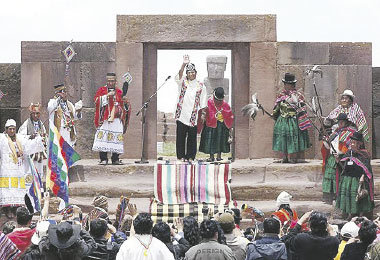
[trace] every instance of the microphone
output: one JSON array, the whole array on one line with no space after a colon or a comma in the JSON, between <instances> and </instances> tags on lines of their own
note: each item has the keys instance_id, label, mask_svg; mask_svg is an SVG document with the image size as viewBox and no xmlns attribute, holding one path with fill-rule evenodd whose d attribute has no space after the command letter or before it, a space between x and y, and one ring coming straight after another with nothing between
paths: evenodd
<instances>
[{"instance_id":1,"label":"microphone","mask_svg":"<svg viewBox=\"0 0 380 260\"><path fill-rule=\"evenodd\" d=\"M171 78L170 74L166 79L165 81L169 80Z\"/></svg>"}]
</instances>

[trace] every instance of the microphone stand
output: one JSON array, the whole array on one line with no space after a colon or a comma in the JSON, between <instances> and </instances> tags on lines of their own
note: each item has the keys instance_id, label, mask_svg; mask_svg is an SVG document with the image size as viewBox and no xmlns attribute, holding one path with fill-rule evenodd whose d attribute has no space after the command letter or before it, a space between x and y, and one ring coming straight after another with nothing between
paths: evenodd
<instances>
[{"instance_id":1,"label":"microphone stand","mask_svg":"<svg viewBox=\"0 0 380 260\"><path fill-rule=\"evenodd\" d=\"M142 145L141 158L139 161L135 161L136 164L142 164L149 163L149 162L146 158L144 153L145 147L145 136L146 116L146 112L148 105L153 97L157 95L157 93L165 84L171 77L172 76L168 76L158 89L144 102L142 106L136 114L136 116L139 116L140 113L142 113Z\"/></svg>"}]
</instances>

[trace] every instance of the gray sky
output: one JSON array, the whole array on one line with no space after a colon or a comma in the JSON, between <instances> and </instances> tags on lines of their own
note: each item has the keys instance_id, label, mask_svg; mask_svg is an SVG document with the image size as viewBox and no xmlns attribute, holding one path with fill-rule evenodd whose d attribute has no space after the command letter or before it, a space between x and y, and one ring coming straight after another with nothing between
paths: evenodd
<instances>
[{"instance_id":1,"label":"gray sky","mask_svg":"<svg viewBox=\"0 0 380 260\"><path fill-rule=\"evenodd\" d=\"M156 0L111 0L107 1L91 0L20 0L7 1L3 0L1 4L0 13L1 36L0 47L0 62L20 62L20 41L64 41L74 39L74 41L116 41L116 14L277 14L277 31L278 41L299 41L318 42L333 41L356 42L373 42L373 66L380 66L380 20L379 16L380 6L380 0L320 0L316 1L306 0L191 0L184 1Z\"/></svg>"}]
</instances>

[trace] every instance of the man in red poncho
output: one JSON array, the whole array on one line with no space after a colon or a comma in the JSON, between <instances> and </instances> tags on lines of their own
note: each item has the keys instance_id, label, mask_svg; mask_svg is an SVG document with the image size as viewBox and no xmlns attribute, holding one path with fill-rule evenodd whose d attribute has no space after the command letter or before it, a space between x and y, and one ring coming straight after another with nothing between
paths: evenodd
<instances>
[{"instance_id":1,"label":"man in red poncho","mask_svg":"<svg viewBox=\"0 0 380 260\"><path fill-rule=\"evenodd\" d=\"M29 213L28 209L24 207L19 207L16 212L17 222L17 228L14 229L11 233L7 235L10 240L14 243L21 252L22 253L30 246L32 237L36 230L29 227L31 223L32 217L33 215Z\"/></svg>"},{"instance_id":2,"label":"man in red poncho","mask_svg":"<svg viewBox=\"0 0 380 260\"><path fill-rule=\"evenodd\" d=\"M95 112L95 125L97 129L92 150L99 151L100 160L100 164L106 165L108 162L107 151L112 153L111 161L112 159L112 164L117 165L122 164L118 156L124 152L123 143L123 136L125 124L125 120L127 112L124 105L125 97L122 97L122 91L116 88L116 77L115 73L107 73L107 85L99 88L94 97L96 111Z\"/></svg>"}]
</instances>

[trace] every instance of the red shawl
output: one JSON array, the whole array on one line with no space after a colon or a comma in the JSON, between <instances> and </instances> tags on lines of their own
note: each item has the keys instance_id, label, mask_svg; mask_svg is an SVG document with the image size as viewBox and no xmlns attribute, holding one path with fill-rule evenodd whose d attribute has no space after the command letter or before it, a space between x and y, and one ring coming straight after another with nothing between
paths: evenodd
<instances>
[{"instance_id":1,"label":"red shawl","mask_svg":"<svg viewBox=\"0 0 380 260\"><path fill-rule=\"evenodd\" d=\"M114 117L116 118L120 118L123 123L124 126L125 123L125 118L126 112L124 107L124 103L122 99L122 91L119 89L115 89L116 93L115 96L114 94L115 99L111 96L108 97L108 105L107 105L103 107L101 105L101 96L107 95L108 91L107 85L99 88L95 95L94 102L95 100L95 106L96 110L95 115L95 126L98 128L106 119L107 121L110 116L111 112L114 107L114 102L117 101L118 103L117 107L115 107L115 112Z\"/></svg>"},{"instance_id":2,"label":"red shawl","mask_svg":"<svg viewBox=\"0 0 380 260\"><path fill-rule=\"evenodd\" d=\"M222 105L217 106L214 102L213 96L208 99L208 105L206 109L206 125L207 127L216 128L217 126L217 120L216 115L219 110L222 113L224 125L229 129L233 126L234 116L228 103L223 100L223 101ZM200 133L203 128L203 124L199 122L200 120L200 114L198 117L198 133Z\"/></svg>"},{"instance_id":3,"label":"red shawl","mask_svg":"<svg viewBox=\"0 0 380 260\"><path fill-rule=\"evenodd\" d=\"M35 233L35 229L28 229L24 230L14 231L6 236L13 242L22 253L29 247L31 243L31 239L34 233Z\"/></svg>"}]
</instances>

